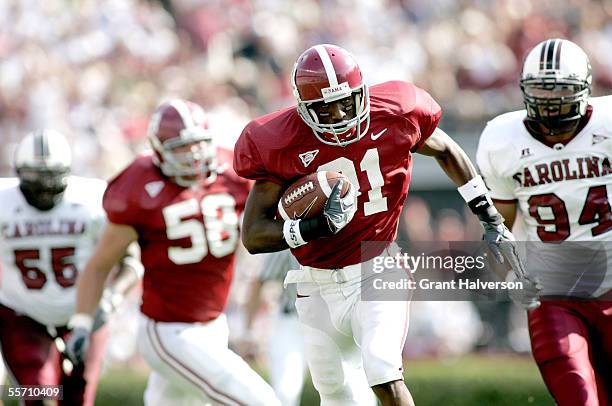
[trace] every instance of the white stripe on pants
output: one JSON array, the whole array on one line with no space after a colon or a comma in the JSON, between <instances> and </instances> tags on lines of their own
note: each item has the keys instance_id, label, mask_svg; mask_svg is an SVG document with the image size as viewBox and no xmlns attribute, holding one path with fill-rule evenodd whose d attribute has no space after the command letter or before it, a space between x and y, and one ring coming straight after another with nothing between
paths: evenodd
<instances>
[{"instance_id":1,"label":"white stripe on pants","mask_svg":"<svg viewBox=\"0 0 612 406\"><path fill-rule=\"evenodd\" d=\"M139 349L143 357L153 369L145 393L145 405L166 405L170 404L195 405L264 406L280 404L272 389L246 362L227 347L228 333L227 323L224 315L205 323L177 323L155 322L142 314L139 327Z\"/></svg>"}]
</instances>

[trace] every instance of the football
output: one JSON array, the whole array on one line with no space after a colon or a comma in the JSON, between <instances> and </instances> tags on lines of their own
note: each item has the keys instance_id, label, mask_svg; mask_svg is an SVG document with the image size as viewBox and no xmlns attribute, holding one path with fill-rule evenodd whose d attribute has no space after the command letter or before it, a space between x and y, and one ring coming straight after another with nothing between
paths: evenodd
<instances>
[{"instance_id":1,"label":"football","mask_svg":"<svg viewBox=\"0 0 612 406\"><path fill-rule=\"evenodd\" d=\"M301 177L293 183L286 189L278 203L278 216L285 220L290 219L309 219L321 214L333 187L340 180L344 181L343 189L340 196L344 197L348 193L349 187L349 181L347 177L341 173L330 171L321 171Z\"/></svg>"}]
</instances>

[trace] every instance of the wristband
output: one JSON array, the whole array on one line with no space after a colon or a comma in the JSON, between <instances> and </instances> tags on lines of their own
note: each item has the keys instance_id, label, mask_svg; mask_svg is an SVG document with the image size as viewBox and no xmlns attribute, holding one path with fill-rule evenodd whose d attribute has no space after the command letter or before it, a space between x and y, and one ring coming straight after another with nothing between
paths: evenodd
<instances>
[{"instance_id":1,"label":"wristband","mask_svg":"<svg viewBox=\"0 0 612 406\"><path fill-rule=\"evenodd\" d=\"M480 174L458 188L459 193L467 203L472 212L479 217L480 220L486 223L495 224L499 224L503 223L504 219L494 206L490 197L489 192L481 176Z\"/></svg>"},{"instance_id":2,"label":"wristband","mask_svg":"<svg viewBox=\"0 0 612 406\"><path fill-rule=\"evenodd\" d=\"M488 189L485 184L484 181L480 175L478 175L463 185L458 187L458 191L465 201L469 203L471 201L483 195L488 195Z\"/></svg>"},{"instance_id":3,"label":"wristband","mask_svg":"<svg viewBox=\"0 0 612 406\"><path fill-rule=\"evenodd\" d=\"M304 241L308 242L314 240L320 238L328 237L333 235L329 226L326 219L322 217L316 217L309 219L304 219L300 222L299 227L300 233Z\"/></svg>"},{"instance_id":4,"label":"wristband","mask_svg":"<svg viewBox=\"0 0 612 406\"><path fill-rule=\"evenodd\" d=\"M72 315L69 321L67 327L72 330L76 328L82 328L90 332L91 332L93 325L93 318L91 315L84 313L79 313Z\"/></svg>"},{"instance_id":5,"label":"wristband","mask_svg":"<svg viewBox=\"0 0 612 406\"><path fill-rule=\"evenodd\" d=\"M293 220L289 219L284 222L283 229L283 235L285 240L290 248L296 248L303 245L307 243L302 237L300 230L300 225L301 219Z\"/></svg>"}]
</instances>

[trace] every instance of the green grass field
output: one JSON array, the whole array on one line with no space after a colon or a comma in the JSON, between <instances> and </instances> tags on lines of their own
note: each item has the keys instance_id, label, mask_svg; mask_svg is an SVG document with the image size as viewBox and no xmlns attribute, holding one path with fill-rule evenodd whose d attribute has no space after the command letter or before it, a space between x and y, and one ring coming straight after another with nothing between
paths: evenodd
<instances>
[{"instance_id":1,"label":"green grass field","mask_svg":"<svg viewBox=\"0 0 612 406\"><path fill-rule=\"evenodd\" d=\"M500 405L515 406L524 405L551 406L555 404L543 384L536 366L529 357L507 356L472 356L451 360L420 360L408 362L406 366L406 381L418 406L495 406ZM120 370L108 370L100 383L96 405L103 406L119 405L123 406L142 405L142 395L146 382L144 376ZM302 402L304 406L318 405L318 395L309 382L303 393Z\"/></svg>"}]
</instances>

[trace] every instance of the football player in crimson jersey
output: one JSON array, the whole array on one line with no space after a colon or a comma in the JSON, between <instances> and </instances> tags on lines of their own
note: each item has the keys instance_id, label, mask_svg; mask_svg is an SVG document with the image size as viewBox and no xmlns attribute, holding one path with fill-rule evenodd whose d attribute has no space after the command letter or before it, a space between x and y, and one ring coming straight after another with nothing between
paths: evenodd
<instances>
[{"instance_id":1,"label":"football player in crimson jersey","mask_svg":"<svg viewBox=\"0 0 612 406\"><path fill-rule=\"evenodd\" d=\"M612 180L612 97L590 99L592 75L588 57L578 45L564 39L550 39L537 44L525 58L520 83L526 109L501 115L488 123L479 142L477 159L494 201L506 220L507 227L512 227L518 214L527 242L527 270L542 283L541 306L528 312L529 327L533 354L546 384L559 405L609 405L612 401L612 287L612 255L605 250L607 242L612 240L612 215L609 185Z\"/></svg>"},{"instance_id":2,"label":"football player in crimson jersey","mask_svg":"<svg viewBox=\"0 0 612 406\"><path fill-rule=\"evenodd\" d=\"M11 378L19 385L63 385L63 399L59 404L82 405L93 405L107 334L103 321L118 297L139 280L138 271L141 265L134 257L123 257L124 250L113 264L120 262L119 272L105 291L105 299L99 309L85 366L70 365L62 346L71 333L67 323L74 310L76 295L75 283L88 258L92 253L106 219L102 206L102 196L107 183L97 179L70 176L71 158L70 146L62 134L49 129L41 129L26 135L17 147L14 164L18 178L0 179L0 254L2 274L0 293L0 342ZM40 400L26 400L25 404L43 404Z\"/></svg>"},{"instance_id":3,"label":"football player in crimson jersey","mask_svg":"<svg viewBox=\"0 0 612 406\"><path fill-rule=\"evenodd\" d=\"M371 388L383 405L412 405L413 401L403 381L401 355L408 324L408 301L360 301L360 263L380 254L395 239L399 219L410 181L413 152L433 156L452 180L459 186L459 191L483 223L487 240L492 242L496 255L504 255L523 279L520 262L510 241L514 238L503 225L503 220L490 201L487 189L463 150L437 127L441 114L440 106L423 90L406 82L394 81L367 87L354 57L338 46L324 44L314 46L300 55L291 76L297 105L255 119L246 126L235 147L234 167L239 175L256 181L247 201L243 226L243 242L251 253L277 251L290 247L302 266L301 271L288 273L285 283L298 282L296 308L305 332L306 353L314 384L320 394L322 405L361 405L375 402ZM278 220L274 218L277 204L286 186L297 177L321 170L341 171L351 180L351 191L340 199L341 181L332 190L321 217L307 220ZM361 241L382 241L380 250L361 255Z\"/></svg>"},{"instance_id":4,"label":"football player in crimson jersey","mask_svg":"<svg viewBox=\"0 0 612 406\"><path fill-rule=\"evenodd\" d=\"M152 369L145 395L145 403L159 405L212 403L227 405L279 405L272 388L237 355L228 348L228 326L223 313L233 275L234 256L239 240L239 217L243 209L250 186L249 182L237 176L231 168L232 152L215 148L204 111L199 105L183 100L172 100L159 106L150 121L148 136L154 153L138 157L109 183L103 202L109 221L94 254L88 263L78 285L77 313L71 318L71 324L86 336L92 324L92 316L110 265L130 242L138 240L145 270L143 280L142 315L139 328L139 350ZM71 342L72 348L77 355L82 347L82 342Z\"/></svg>"}]
</instances>

